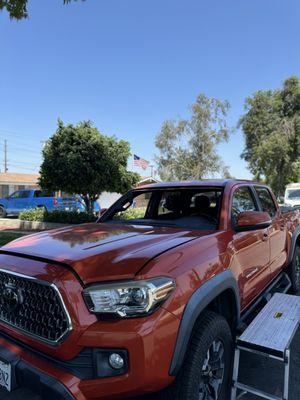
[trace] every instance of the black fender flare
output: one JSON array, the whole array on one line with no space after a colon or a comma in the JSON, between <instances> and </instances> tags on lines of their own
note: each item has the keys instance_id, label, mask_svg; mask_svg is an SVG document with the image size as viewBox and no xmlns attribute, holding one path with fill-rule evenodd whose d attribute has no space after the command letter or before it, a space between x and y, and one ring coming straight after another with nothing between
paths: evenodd
<instances>
[{"instance_id":1,"label":"black fender flare","mask_svg":"<svg viewBox=\"0 0 300 400\"><path fill-rule=\"evenodd\" d=\"M296 246L296 243L298 239L300 236L300 226L298 226L294 231L292 235L292 241L289 255L288 260L288 265L290 265L292 261L294 254Z\"/></svg>"},{"instance_id":2,"label":"black fender flare","mask_svg":"<svg viewBox=\"0 0 300 400\"><path fill-rule=\"evenodd\" d=\"M226 270L208 280L195 291L189 300L185 308L178 332L175 348L169 372L170 376L176 376L182 365L193 329L195 323L201 313L208 305L224 291L230 289L234 293L236 302L237 322L240 318L240 295L236 279L231 270Z\"/></svg>"}]
</instances>

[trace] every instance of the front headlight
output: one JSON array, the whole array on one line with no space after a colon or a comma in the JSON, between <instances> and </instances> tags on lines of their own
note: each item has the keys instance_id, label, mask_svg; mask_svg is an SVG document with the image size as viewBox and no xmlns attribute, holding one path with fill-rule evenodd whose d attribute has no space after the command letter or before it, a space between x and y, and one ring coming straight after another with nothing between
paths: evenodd
<instances>
[{"instance_id":1,"label":"front headlight","mask_svg":"<svg viewBox=\"0 0 300 400\"><path fill-rule=\"evenodd\" d=\"M131 317L145 315L150 313L159 306L162 302L166 300L175 287L175 282L173 279L165 277L161 277L148 280L138 281L128 281L105 284L101 284L90 287L84 290L83 294L88 307L91 312L99 314L115 314L121 317Z\"/></svg>"}]
</instances>

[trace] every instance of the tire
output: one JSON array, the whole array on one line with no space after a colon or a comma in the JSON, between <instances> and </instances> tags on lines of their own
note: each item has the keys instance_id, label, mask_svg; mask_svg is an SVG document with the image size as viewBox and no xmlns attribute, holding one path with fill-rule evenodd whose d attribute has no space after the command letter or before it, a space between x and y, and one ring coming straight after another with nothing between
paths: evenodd
<instances>
[{"instance_id":1,"label":"tire","mask_svg":"<svg viewBox=\"0 0 300 400\"><path fill-rule=\"evenodd\" d=\"M296 245L292 261L289 267L288 268L288 274L291 280L292 285L290 290L294 293L298 292L300 289L300 246Z\"/></svg>"},{"instance_id":2,"label":"tire","mask_svg":"<svg viewBox=\"0 0 300 400\"><path fill-rule=\"evenodd\" d=\"M185 358L183 365L173 384L159 395L159 399L170 400L228 400L230 391L233 353L232 336L230 328L225 318L213 312L208 311L203 313L202 317L198 320L195 326Z\"/></svg>"},{"instance_id":3,"label":"tire","mask_svg":"<svg viewBox=\"0 0 300 400\"><path fill-rule=\"evenodd\" d=\"M5 218L7 215L7 213L4 207L2 206L0 206L0 218Z\"/></svg>"}]
</instances>

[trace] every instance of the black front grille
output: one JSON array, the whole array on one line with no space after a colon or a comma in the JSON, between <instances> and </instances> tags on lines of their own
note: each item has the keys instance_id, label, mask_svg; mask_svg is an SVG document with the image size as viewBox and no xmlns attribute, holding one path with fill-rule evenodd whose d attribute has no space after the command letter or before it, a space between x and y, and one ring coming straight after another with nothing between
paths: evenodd
<instances>
[{"instance_id":1,"label":"black front grille","mask_svg":"<svg viewBox=\"0 0 300 400\"><path fill-rule=\"evenodd\" d=\"M57 289L52 285L36 280L11 273L5 272L1 269L0 274L0 320L28 334L53 344L60 342L67 334L70 330L71 326L69 318Z\"/></svg>"}]
</instances>

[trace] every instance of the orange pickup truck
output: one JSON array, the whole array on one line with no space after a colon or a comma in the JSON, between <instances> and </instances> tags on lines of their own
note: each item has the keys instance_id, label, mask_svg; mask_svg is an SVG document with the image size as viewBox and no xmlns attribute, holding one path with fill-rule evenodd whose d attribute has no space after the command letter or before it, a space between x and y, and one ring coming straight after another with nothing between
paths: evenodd
<instances>
[{"instance_id":1,"label":"orange pickup truck","mask_svg":"<svg viewBox=\"0 0 300 400\"><path fill-rule=\"evenodd\" d=\"M230 385L232 342L235 335L276 291L298 290L300 286L300 215L298 210L280 209L270 189L262 184L236 180L209 180L148 185L131 190L101 215L97 223L80 225L27 236L12 242L0 250L0 386L10 391L21 386L41 395L44 399L61 400L121 399L154 392L163 399L199 400L226 399Z\"/></svg>"}]
</instances>

